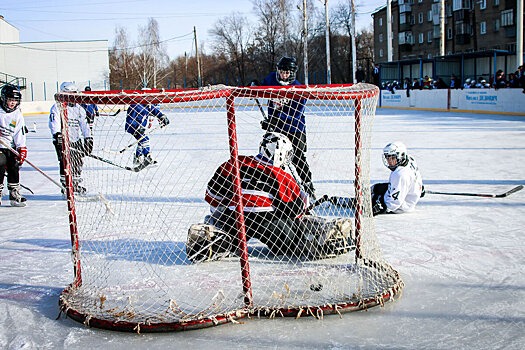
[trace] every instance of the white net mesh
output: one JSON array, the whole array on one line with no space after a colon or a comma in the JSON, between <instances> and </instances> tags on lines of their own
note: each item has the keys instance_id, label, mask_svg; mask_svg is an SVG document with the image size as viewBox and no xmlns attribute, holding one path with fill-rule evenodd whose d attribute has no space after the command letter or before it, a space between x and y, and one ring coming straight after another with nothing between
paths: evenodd
<instances>
[{"instance_id":1,"label":"white net mesh","mask_svg":"<svg viewBox=\"0 0 525 350\"><path fill-rule=\"evenodd\" d=\"M65 142L66 179L69 202L76 279L61 295L61 308L72 317L93 326L130 331L155 331L178 330L214 325L247 315L314 315L362 309L389 301L403 286L396 271L385 262L375 235L370 203L369 149L378 91L372 84L282 88L269 87L243 88L215 86L199 90L103 92L56 95L57 104L96 103L101 113L95 117L92 132L94 144L92 153L74 151L74 143ZM262 119L270 123L267 127L286 136L296 152L302 147L300 116L303 108L306 122L306 163L299 152L285 170L272 166L259 153L259 145L266 132L260 128ZM304 194L313 188L318 205L305 212ZM133 110L146 121L131 128L129 123ZM81 164L80 178L72 179L71 170ZM62 116L66 121L69 112L62 108Z\"/></svg>"}]
</instances>

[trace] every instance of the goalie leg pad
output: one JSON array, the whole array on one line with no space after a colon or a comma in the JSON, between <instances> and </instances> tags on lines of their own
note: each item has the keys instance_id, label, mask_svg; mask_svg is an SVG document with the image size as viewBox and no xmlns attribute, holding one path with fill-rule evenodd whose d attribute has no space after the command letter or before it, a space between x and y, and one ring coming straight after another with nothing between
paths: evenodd
<instances>
[{"instance_id":1,"label":"goalie leg pad","mask_svg":"<svg viewBox=\"0 0 525 350\"><path fill-rule=\"evenodd\" d=\"M304 230L305 248L305 253L308 257L317 259L333 257L346 253L354 247L355 249L353 224L351 219L340 218L332 220L328 220L321 217L307 215L302 218Z\"/></svg>"},{"instance_id":2,"label":"goalie leg pad","mask_svg":"<svg viewBox=\"0 0 525 350\"><path fill-rule=\"evenodd\" d=\"M225 232L214 226L209 224L194 224L189 227L186 248L186 252L189 260L193 262L214 261L229 256L233 250L232 237Z\"/></svg>"}]
</instances>

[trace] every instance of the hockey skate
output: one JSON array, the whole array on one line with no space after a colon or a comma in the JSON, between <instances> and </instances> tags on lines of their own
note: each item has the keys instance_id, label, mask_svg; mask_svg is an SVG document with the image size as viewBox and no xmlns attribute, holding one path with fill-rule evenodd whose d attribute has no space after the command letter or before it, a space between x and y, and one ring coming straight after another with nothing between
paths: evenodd
<instances>
[{"instance_id":1,"label":"hockey skate","mask_svg":"<svg viewBox=\"0 0 525 350\"><path fill-rule=\"evenodd\" d=\"M136 167L140 166L143 162L143 157L142 153L141 155L136 155L135 153L133 160L133 166Z\"/></svg>"},{"instance_id":2,"label":"hockey skate","mask_svg":"<svg viewBox=\"0 0 525 350\"><path fill-rule=\"evenodd\" d=\"M27 202L26 198L19 194L19 185L17 184L15 185L8 185L9 191L10 192L9 197L11 206L16 207L24 207L27 205L26 200Z\"/></svg>"},{"instance_id":3,"label":"hockey skate","mask_svg":"<svg viewBox=\"0 0 525 350\"><path fill-rule=\"evenodd\" d=\"M229 256L231 253L232 239L227 233L212 225L206 224L194 224L189 227L186 247L186 251L188 259L195 263L216 260Z\"/></svg>"}]
</instances>

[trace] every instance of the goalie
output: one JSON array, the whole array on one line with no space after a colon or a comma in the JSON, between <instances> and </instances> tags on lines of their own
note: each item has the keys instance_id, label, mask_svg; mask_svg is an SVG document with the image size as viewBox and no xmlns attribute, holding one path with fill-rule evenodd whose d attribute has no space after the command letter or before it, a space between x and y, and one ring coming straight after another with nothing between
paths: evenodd
<instances>
[{"instance_id":1,"label":"goalie","mask_svg":"<svg viewBox=\"0 0 525 350\"><path fill-rule=\"evenodd\" d=\"M349 250L352 225L349 219L338 219L329 221L324 218L306 215L308 197L291 174L287 172L287 166L293 153L291 143L287 137L279 133L272 132L265 134L260 144L259 153L255 156L239 156L240 175L246 232L246 239L255 238L267 246L275 256L285 255L292 258L325 258L345 253ZM218 259L237 252L238 244L233 180L234 182L232 162L227 161L216 170L207 187L205 199L210 205L211 215L206 216L204 224L195 224L190 227L186 249L188 257L193 262Z\"/></svg>"}]
</instances>

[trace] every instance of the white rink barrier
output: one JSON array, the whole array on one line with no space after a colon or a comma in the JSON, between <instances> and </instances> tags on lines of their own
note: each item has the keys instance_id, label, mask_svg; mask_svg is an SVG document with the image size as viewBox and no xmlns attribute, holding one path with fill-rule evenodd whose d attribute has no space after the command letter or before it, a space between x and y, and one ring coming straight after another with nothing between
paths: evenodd
<instances>
[{"instance_id":1,"label":"white rink barrier","mask_svg":"<svg viewBox=\"0 0 525 350\"><path fill-rule=\"evenodd\" d=\"M525 96L522 89L490 89L445 89L423 90L409 90L409 97L406 90L398 89L393 93L387 90L381 90L381 95L379 103L379 107L406 109L412 108L423 109L431 109L455 111L468 111L486 113L511 114L521 115L525 116Z\"/></svg>"}]
</instances>

